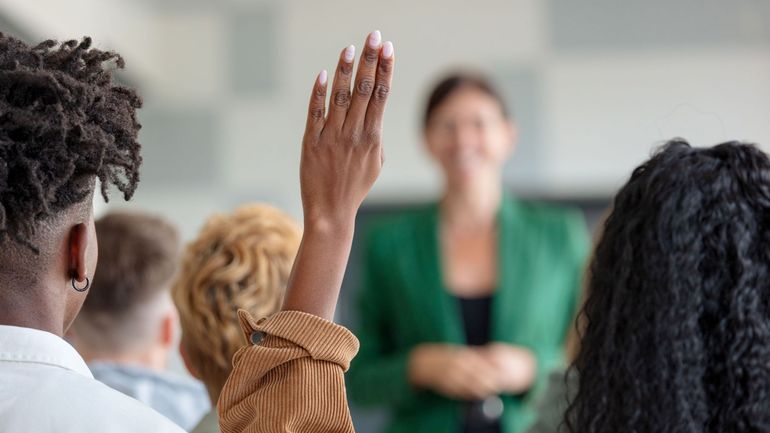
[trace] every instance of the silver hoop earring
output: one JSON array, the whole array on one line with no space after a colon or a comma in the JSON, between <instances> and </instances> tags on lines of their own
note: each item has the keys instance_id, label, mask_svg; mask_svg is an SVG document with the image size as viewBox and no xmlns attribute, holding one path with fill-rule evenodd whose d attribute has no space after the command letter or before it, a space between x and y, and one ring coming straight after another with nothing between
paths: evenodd
<instances>
[{"instance_id":1,"label":"silver hoop earring","mask_svg":"<svg viewBox=\"0 0 770 433\"><path fill-rule=\"evenodd\" d=\"M77 282L75 277L73 277L71 281L71 282L73 289L79 292L84 292L88 290L90 286L90 280L87 276L85 286L81 288L77 286Z\"/></svg>"}]
</instances>

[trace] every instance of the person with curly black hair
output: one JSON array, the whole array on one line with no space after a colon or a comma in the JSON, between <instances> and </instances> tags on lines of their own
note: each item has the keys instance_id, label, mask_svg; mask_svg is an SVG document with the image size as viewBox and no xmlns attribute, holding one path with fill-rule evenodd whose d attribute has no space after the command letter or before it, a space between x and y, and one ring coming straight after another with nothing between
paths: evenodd
<instances>
[{"instance_id":1,"label":"person with curly black hair","mask_svg":"<svg viewBox=\"0 0 770 433\"><path fill-rule=\"evenodd\" d=\"M589 433L635 432L640 433L677 432L712 433L770 432L770 247L770 159L755 146L734 141L707 148L694 148L679 138L668 143L650 159L636 169L614 199L613 211L607 220L590 269L587 300L581 314L582 341L574 366L579 378L579 387L565 419L570 432Z\"/></svg>"},{"instance_id":2,"label":"person with curly black hair","mask_svg":"<svg viewBox=\"0 0 770 433\"><path fill-rule=\"evenodd\" d=\"M180 428L144 405L94 380L82 357L62 338L84 302L98 260L92 200L98 178L103 196L114 186L129 199L136 188L141 160L136 113L142 102L134 91L111 82L112 69L124 67L119 55L92 48L90 38L60 44L49 40L33 47L0 33L0 432L182 432ZM372 43L371 35L354 74L355 47L349 46L340 54L327 113L327 72L321 72L313 83L302 146L300 177L305 227L280 314L256 320L244 311L237 314L249 344L236 353L231 374L219 397L220 426L223 433L276 431L353 432L353 428L345 397L344 374L357 350L359 342L349 331L331 322L352 242L356 211L379 174L383 163L382 122L393 74L394 50L391 42Z\"/></svg>"}]
</instances>

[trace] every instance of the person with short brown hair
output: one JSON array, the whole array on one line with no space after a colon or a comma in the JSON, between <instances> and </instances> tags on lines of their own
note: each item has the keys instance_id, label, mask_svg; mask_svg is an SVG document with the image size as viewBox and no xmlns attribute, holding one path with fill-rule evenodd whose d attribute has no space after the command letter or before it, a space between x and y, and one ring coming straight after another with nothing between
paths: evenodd
<instances>
[{"instance_id":1,"label":"person with short brown hair","mask_svg":"<svg viewBox=\"0 0 770 433\"><path fill-rule=\"evenodd\" d=\"M279 310L301 237L301 232L296 222L282 211L267 205L255 204L240 207L230 214L216 214L209 219L194 241L189 244L184 254L179 275L172 288L173 299L179 312L182 326L181 354L190 373L206 385L212 405L216 405L220 393L232 369L232 358L245 342L237 313L240 308L257 317L268 317ZM193 430L194 433L210 433L219 431L216 411L210 411Z\"/></svg>"},{"instance_id":2,"label":"person with short brown hair","mask_svg":"<svg viewBox=\"0 0 770 433\"><path fill-rule=\"evenodd\" d=\"M99 262L90 291L79 314L73 324L70 339L86 361L95 378L113 388L146 404L187 430L194 426L210 407L204 387L198 382L166 370L167 362L174 348L179 326L177 313L170 296L171 283L177 272L181 248L179 236L175 227L165 220L155 215L133 212L112 212L97 220L95 224L98 240Z\"/></svg>"}]
</instances>

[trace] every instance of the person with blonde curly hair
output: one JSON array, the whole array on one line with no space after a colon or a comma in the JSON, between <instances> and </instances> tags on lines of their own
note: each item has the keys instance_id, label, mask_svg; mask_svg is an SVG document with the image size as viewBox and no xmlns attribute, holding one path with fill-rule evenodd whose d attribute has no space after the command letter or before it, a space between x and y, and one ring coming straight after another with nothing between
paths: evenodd
<instances>
[{"instance_id":1,"label":"person with blonde curly hair","mask_svg":"<svg viewBox=\"0 0 770 433\"><path fill-rule=\"evenodd\" d=\"M182 327L180 351L190 373L204 383L214 407L232 368L232 357L245 343L237 312L240 308L257 317L266 317L278 312L302 234L294 220L280 210L266 205L256 204L241 207L230 214L217 214L211 217L193 242L187 248L182 261L181 271L172 289L173 300L178 309ZM199 423L192 433L211 433L219 431L216 411L212 410Z\"/></svg>"}]
</instances>

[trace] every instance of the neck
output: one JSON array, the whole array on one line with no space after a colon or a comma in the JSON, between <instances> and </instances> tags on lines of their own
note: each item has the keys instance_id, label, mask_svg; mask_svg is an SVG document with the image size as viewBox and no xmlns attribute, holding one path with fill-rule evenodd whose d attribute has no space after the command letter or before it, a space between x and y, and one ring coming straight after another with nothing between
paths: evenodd
<instances>
[{"instance_id":1,"label":"neck","mask_svg":"<svg viewBox=\"0 0 770 433\"><path fill-rule=\"evenodd\" d=\"M206 384L207 393L208 393L212 407L216 409L216 408L219 398L221 391L221 387L218 387L210 386Z\"/></svg>"},{"instance_id":2,"label":"neck","mask_svg":"<svg viewBox=\"0 0 770 433\"><path fill-rule=\"evenodd\" d=\"M6 325L36 329L49 332L61 337L64 333L64 316L65 304L63 299L46 296L48 289L38 287L15 287L11 288L3 287L0 291L1 295L0 300L0 325Z\"/></svg>"},{"instance_id":3,"label":"neck","mask_svg":"<svg viewBox=\"0 0 770 433\"><path fill-rule=\"evenodd\" d=\"M499 177L492 180L475 182L462 188L447 188L441 203L441 210L442 218L447 225L459 228L470 228L489 227L495 225L497 215L502 199L502 187Z\"/></svg>"},{"instance_id":4,"label":"neck","mask_svg":"<svg viewBox=\"0 0 770 433\"><path fill-rule=\"evenodd\" d=\"M87 363L100 362L104 362L128 366L136 366L148 369L156 372L160 372L166 370L167 358L167 351L157 347L150 348L144 351L117 353L94 351L78 347L78 349Z\"/></svg>"}]
</instances>

